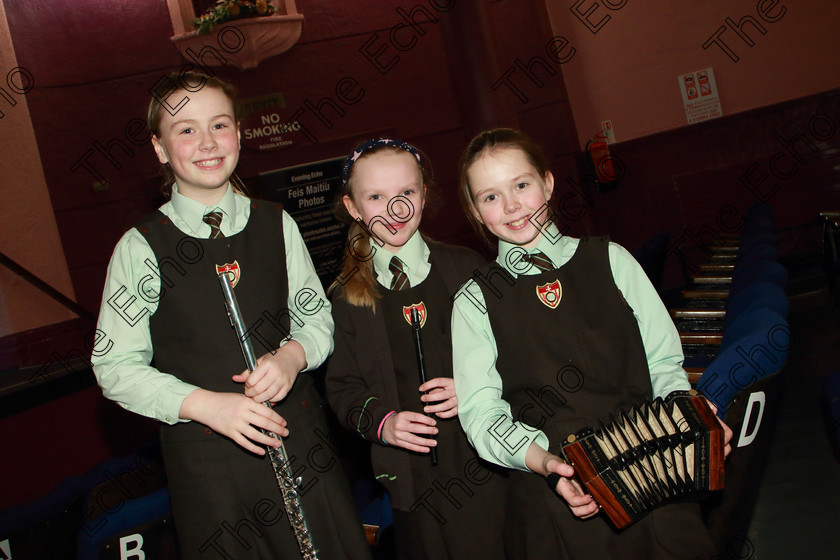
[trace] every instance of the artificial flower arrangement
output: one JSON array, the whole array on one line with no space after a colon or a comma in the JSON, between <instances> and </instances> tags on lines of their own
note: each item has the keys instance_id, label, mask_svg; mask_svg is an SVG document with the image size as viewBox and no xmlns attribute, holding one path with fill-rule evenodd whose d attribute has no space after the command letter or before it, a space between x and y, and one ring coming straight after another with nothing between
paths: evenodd
<instances>
[{"instance_id":1,"label":"artificial flower arrangement","mask_svg":"<svg viewBox=\"0 0 840 560\"><path fill-rule=\"evenodd\" d=\"M267 3L267 0L217 0L216 5L194 20L193 24L199 34L205 34L209 32L216 26L231 20L268 16L274 14L275 10L274 6Z\"/></svg>"}]
</instances>

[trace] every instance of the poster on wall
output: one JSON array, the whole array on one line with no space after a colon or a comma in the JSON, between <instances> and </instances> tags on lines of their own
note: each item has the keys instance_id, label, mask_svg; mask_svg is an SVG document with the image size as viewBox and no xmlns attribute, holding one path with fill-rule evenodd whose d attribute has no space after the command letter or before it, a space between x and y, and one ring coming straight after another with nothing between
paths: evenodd
<instances>
[{"instance_id":1,"label":"poster on wall","mask_svg":"<svg viewBox=\"0 0 840 560\"><path fill-rule=\"evenodd\" d=\"M723 116L712 67L697 71L679 76L680 89L688 123L691 124Z\"/></svg>"},{"instance_id":2,"label":"poster on wall","mask_svg":"<svg viewBox=\"0 0 840 560\"><path fill-rule=\"evenodd\" d=\"M344 161L343 157L336 158L280 169L260 174L258 179L262 194L265 199L282 203L284 208L295 220L312 258L317 273L323 285L328 286L338 275L344 248L347 226L335 216L334 205L341 186L341 169Z\"/></svg>"}]
</instances>

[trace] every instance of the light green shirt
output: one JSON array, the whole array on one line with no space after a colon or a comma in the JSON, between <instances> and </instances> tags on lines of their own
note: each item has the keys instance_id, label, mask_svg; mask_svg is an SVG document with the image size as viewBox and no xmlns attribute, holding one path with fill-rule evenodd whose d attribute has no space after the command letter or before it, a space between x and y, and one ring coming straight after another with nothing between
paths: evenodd
<instances>
[{"instance_id":1,"label":"light green shirt","mask_svg":"<svg viewBox=\"0 0 840 560\"><path fill-rule=\"evenodd\" d=\"M423 281L429 274L431 267L429 260L430 250L418 229L405 244L401 247L396 254L377 246L373 256L373 266L379 283L386 288L390 287L393 275L388 267L393 256L397 256L403 263L403 270L407 275L410 286L415 286Z\"/></svg>"},{"instance_id":2,"label":"light green shirt","mask_svg":"<svg viewBox=\"0 0 840 560\"><path fill-rule=\"evenodd\" d=\"M180 422L179 413L183 400L197 387L150 366L153 350L149 322L151 315L156 311L160 288L160 276L157 270L157 260L149 244L135 227L124 234L115 248L108 268L98 323L98 327L114 344L105 355L92 357L93 370L105 396L131 411L170 424ZM304 349L307 361L306 371L317 368L333 350L333 324L330 304L315 273L313 264L294 220L284 211L283 222L289 290L288 309L296 310L294 295L305 287L315 291L324 304L314 315L310 309L304 310L307 318L302 327L291 320L290 339L297 341ZM201 220L207 212L218 210L222 211L221 231L226 237L244 230L250 215L250 201L247 197L234 193L230 187L218 203L210 208L177 192L177 186L173 186L172 199L159 208L179 230L190 237L207 238L210 234L210 226ZM199 325L195 336L200 336ZM219 305L223 305L220 292Z\"/></svg>"},{"instance_id":3,"label":"light green shirt","mask_svg":"<svg viewBox=\"0 0 840 560\"><path fill-rule=\"evenodd\" d=\"M509 403L502 399L503 382L495 366L498 352L481 289L475 281L471 280L456 294L452 317L453 368L460 420L469 439L482 458L506 467L526 470L525 455L531 441L547 450L550 442L544 432L513 419ZM633 310L638 323L648 363L654 396L664 396L675 390L691 388L682 365L684 358L678 333L664 305L639 264L625 249L610 242L608 255L614 281ZM559 235L557 228L551 225L536 246L559 268L568 262L578 247L579 239ZM537 268L519 261L525 250L500 240L497 263L515 276L540 273ZM517 442L515 454L510 453L511 446L505 446L491 432L491 425L495 434L505 434L505 442Z\"/></svg>"}]
</instances>

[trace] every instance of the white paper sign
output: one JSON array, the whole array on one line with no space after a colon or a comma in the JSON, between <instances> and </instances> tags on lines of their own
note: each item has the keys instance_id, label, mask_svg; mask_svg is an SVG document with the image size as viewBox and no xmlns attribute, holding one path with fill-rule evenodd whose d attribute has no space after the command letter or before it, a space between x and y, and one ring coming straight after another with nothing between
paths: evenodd
<instances>
[{"instance_id":1,"label":"white paper sign","mask_svg":"<svg viewBox=\"0 0 840 560\"><path fill-rule=\"evenodd\" d=\"M606 120L601 122L602 130L602 134L604 139L607 144L615 144L615 136L612 121L610 120Z\"/></svg>"},{"instance_id":2,"label":"white paper sign","mask_svg":"<svg viewBox=\"0 0 840 560\"><path fill-rule=\"evenodd\" d=\"M688 123L690 124L722 116L722 111L712 68L707 68L695 72L682 75L678 77L682 97Z\"/></svg>"}]
</instances>

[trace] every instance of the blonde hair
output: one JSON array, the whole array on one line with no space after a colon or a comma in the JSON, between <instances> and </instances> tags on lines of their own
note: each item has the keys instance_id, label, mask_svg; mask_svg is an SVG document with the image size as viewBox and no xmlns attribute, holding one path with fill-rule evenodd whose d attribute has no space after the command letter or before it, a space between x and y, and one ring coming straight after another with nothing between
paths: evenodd
<instances>
[{"instance_id":1,"label":"blonde hair","mask_svg":"<svg viewBox=\"0 0 840 560\"><path fill-rule=\"evenodd\" d=\"M236 99L237 93L234 85L216 76L210 76L197 72L172 72L159 81L152 90L152 95L147 112L147 122L151 135L159 140L161 136L160 127L164 112L170 110L163 106L160 99L165 99L177 91L182 90L193 93L207 87L217 89L223 92L230 101L234 109L234 118L238 127L239 121ZM163 179L161 191L167 198L171 197L172 186L177 181L170 164L161 164ZM246 186L234 172L230 178L231 185L234 191L248 197Z\"/></svg>"},{"instance_id":2,"label":"blonde hair","mask_svg":"<svg viewBox=\"0 0 840 560\"><path fill-rule=\"evenodd\" d=\"M357 307L367 307L375 312L377 299L383 297L378 288L372 260L373 253L376 249L371 246L371 230L360 220L353 220L342 201L345 195L352 198L353 188L353 166L343 184L336 203L336 213L339 219L350 223L341 269L339 275L329 288L328 293L339 290L344 300ZM386 145L379 145L363 151L354 161L369 157L379 153L410 153L402 148ZM422 185L427 189L433 185L433 177L427 158L420 156L424 164L412 157L421 172Z\"/></svg>"},{"instance_id":3,"label":"blonde hair","mask_svg":"<svg viewBox=\"0 0 840 560\"><path fill-rule=\"evenodd\" d=\"M505 128L498 128L481 132L471 140L461 156L459 164L459 181L458 192L460 203L471 225L476 232L488 245L493 246L484 226L475 215L476 209L469 180L468 171L471 166L484 155L498 149L511 148L521 150L529 162L543 179L549 171L548 161L541 149L527 134L513 129Z\"/></svg>"}]
</instances>

